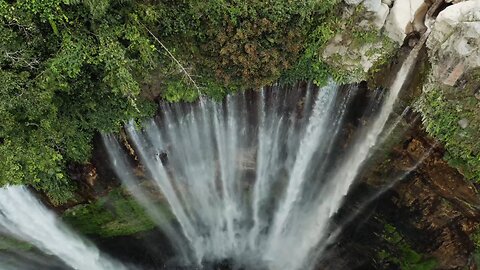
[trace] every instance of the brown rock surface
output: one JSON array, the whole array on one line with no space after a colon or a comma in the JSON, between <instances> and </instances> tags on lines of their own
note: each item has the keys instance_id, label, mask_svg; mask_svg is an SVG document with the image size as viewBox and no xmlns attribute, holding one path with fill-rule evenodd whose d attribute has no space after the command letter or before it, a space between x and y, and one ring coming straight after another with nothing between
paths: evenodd
<instances>
[{"instance_id":1,"label":"brown rock surface","mask_svg":"<svg viewBox=\"0 0 480 270\"><path fill-rule=\"evenodd\" d=\"M470 182L466 181L462 175L455 169L451 168L442 158L443 150L437 146L421 132L404 142L403 149L397 149L397 160L393 160L397 170L406 170L423 158L423 162L406 181L399 183L394 189L396 196L390 198L401 213L402 220L396 220L404 227L423 235L423 239L409 239L414 243L418 244L422 252L435 257L438 263L438 269L476 269L472 254L474 247L469 235L476 230L480 217L480 200L475 186Z\"/></svg>"}]
</instances>

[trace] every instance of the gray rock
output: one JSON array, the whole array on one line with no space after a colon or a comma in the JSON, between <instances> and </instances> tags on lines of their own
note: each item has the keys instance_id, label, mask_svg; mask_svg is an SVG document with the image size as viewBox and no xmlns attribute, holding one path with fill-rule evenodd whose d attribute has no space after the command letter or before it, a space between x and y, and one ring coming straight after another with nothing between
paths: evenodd
<instances>
[{"instance_id":1,"label":"gray rock","mask_svg":"<svg viewBox=\"0 0 480 270\"><path fill-rule=\"evenodd\" d=\"M414 21L414 16L417 10L421 7L425 0L398 0L393 2L393 6L390 11L385 23L385 29L388 36L399 44L402 44L408 32L407 29L409 24Z\"/></svg>"},{"instance_id":2,"label":"gray rock","mask_svg":"<svg viewBox=\"0 0 480 270\"><path fill-rule=\"evenodd\" d=\"M448 7L439 14L434 25L431 33L427 41L427 45L429 49L429 55L432 62L432 70L435 80L439 81L443 81L450 76L456 75L457 79L463 73L480 66L480 0L473 0L455 4ZM461 62L461 69L457 67L459 62ZM452 70L459 74L450 74ZM447 80L453 82L456 80Z\"/></svg>"},{"instance_id":3,"label":"gray rock","mask_svg":"<svg viewBox=\"0 0 480 270\"><path fill-rule=\"evenodd\" d=\"M382 0L382 3L386 4L388 7L392 7L393 3L393 0Z\"/></svg>"},{"instance_id":4,"label":"gray rock","mask_svg":"<svg viewBox=\"0 0 480 270\"><path fill-rule=\"evenodd\" d=\"M459 120L458 123L460 127L464 129L468 127L469 123L469 121L468 120L464 118L464 119Z\"/></svg>"},{"instance_id":5,"label":"gray rock","mask_svg":"<svg viewBox=\"0 0 480 270\"><path fill-rule=\"evenodd\" d=\"M355 6L361 3L363 0L345 0L345 2L346 4Z\"/></svg>"}]
</instances>

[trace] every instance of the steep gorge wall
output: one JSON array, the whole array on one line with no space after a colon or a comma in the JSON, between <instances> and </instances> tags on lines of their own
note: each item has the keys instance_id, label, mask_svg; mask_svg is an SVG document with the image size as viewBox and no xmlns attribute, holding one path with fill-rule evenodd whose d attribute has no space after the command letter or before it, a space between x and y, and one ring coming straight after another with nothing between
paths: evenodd
<instances>
[{"instance_id":1,"label":"steep gorge wall","mask_svg":"<svg viewBox=\"0 0 480 270\"><path fill-rule=\"evenodd\" d=\"M475 179L475 172L480 171L475 162L478 158L478 115L480 115L478 103L480 93L478 86L480 76L476 77L478 69L478 53L479 43L477 1L468 1L452 5L439 14L428 44L428 55L432 67L419 104L427 130L445 145L446 151L440 150L420 168L415 172L414 176L396 186L392 192L382 199L391 209L379 209L377 214L386 216L391 222L396 224L409 242L420 247L422 253L437 258L442 269L460 269L466 266L472 267L473 243L468 237L475 231L478 220L478 195L474 185L467 181L457 172L446 164L443 160L445 152L448 161L471 179ZM351 74L350 80L361 80L381 65L389 62L397 46L413 45L418 31L423 32L423 20L417 19L427 15L424 8L434 4L421 1L394 1L366 0L348 2L351 7L345 9L344 18L352 18L343 25L345 32L332 38L321 53L321 58L328 63ZM103 196L105 191L118 184L113 180L105 181L104 177L97 180L95 168L79 169L78 177L90 201ZM399 151L397 158L392 164L404 164L416 159L431 142L420 132L403 141L406 146ZM106 199L106 207L115 208L115 204ZM400 215L388 214L389 211L400 211ZM121 232L129 235L131 231ZM102 166L101 160L96 166ZM424 238L415 238L423 234ZM468 169L462 168L467 163ZM84 217L89 219L88 212ZM413 43L405 42L405 38Z\"/></svg>"},{"instance_id":2,"label":"steep gorge wall","mask_svg":"<svg viewBox=\"0 0 480 270\"><path fill-rule=\"evenodd\" d=\"M455 4L448 7L439 14L430 38L427 43L431 70L426 80L421 98L417 105L423 116L423 121L427 131L442 142L445 146L450 164L456 167L469 179L475 181L480 181L480 144L478 140L480 133L480 1L473 0Z\"/></svg>"},{"instance_id":3,"label":"steep gorge wall","mask_svg":"<svg viewBox=\"0 0 480 270\"><path fill-rule=\"evenodd\" d=\"M378 245L378 254L389 250L392 255L384 258L385 264L380 263L374 267L390 269L392 262L402 269L423 265L421 269L477 269L479 252L478 232L480 216L478 184L480 173L480 79L479 51L480 47L480 0L463 1L366 1L345 1L350 5L363 7L364 18L377 27L379 33L404 47L413 46L428 24L432 29L426 49L427 64L418 71L424 78L416 78L409 95L414 101L414 108L421 113L422 124L416 126L396 148L389 161L379 168L390 170L408 169L435 144L433 152L422 165L383 196L372 216L362 223L371 224L361 228L357 233L369 235L369 230L376 226L377 233L372 234L367 242L352 234L348 240L365 245ZM405 245L405 241L425 258L433 258L437 264L428 266L427 261L409 261L401 255ZM380 243L374 244L375 235L379 235L378 222L393 225L402 242L389 242L391 235L380 234ZM388 71L376 72L375 82L388 86ZM334 44L341 44L338 40L330 43L329 51L349 51ZM393 56L383 68L394 72L396 68L391 68ZM371 184L378 178L371 175L366 181ZM373 24L383 17L384 24ZM437 18L433 25L428 18ZM355 63L362 68L362 60ZM339 64L346 59L337 58Z\"/></svg>"}]
</instances>

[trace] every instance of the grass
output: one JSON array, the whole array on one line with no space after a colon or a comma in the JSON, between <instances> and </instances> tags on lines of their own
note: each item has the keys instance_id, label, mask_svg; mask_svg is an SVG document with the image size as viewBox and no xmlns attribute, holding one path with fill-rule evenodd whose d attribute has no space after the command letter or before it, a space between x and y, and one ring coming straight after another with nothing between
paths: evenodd
<instances>
[{"instance_id":1,"label":"grass","mask_svg":"<svg viewBox=\"0 0 480 270\"><path fill-rule=\"evenodd\" d=\"M120 188L113 190L107 195L92 203L84 205L80 205L66 211L63 216L63 219L74 228L87 235L94 235L102 237L110 237L135 234L136 233L153 229L155 226L154 222L150 219L144 209L129 195ZM167 213L169 212L165 205L159 205L160 209Z\"/></svg>"},{"instance_id":2,"label":"grass","mask_svg":"<svg viewBox=\"0 0 480 270\"><path fill-rule=\"evenodd\" d=\"M466 74L463 79L464 83L455 87L451 87L440 83L435 83L431 82L427 84L422 95L416 105L417 109L422 113L424 124L428 133L429 133L442 142L446 149L446 153L445 158L451 166L455 167L467 178L473 181L480 182L480 142L478 139L480 135L480 100L474 98L480 82L480 67ZM468 127L462 128L458 122L463 119L468 120Z\"/></svg>"}]
</instances>

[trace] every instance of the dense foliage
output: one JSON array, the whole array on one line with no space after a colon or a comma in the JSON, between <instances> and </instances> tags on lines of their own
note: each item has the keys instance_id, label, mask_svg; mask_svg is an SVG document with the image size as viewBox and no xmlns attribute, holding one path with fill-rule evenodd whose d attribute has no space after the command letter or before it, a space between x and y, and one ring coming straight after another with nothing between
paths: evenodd
<instances>
[{"instance_id":1,"label":"dense foliage","mask_svg":"<svg viewBox=\"0 0 480 270\"><path fill-rule=\"evenodd\" d=\"M117 129L120 123L126 119L151 113L154 108L137 97L140 92L139 80L156 65L155 49L141 25L149 23L149 7L141 3L115 0L91 1L54 0L42 1L1 1L0 6L0 93L0 117L2 121L0 128L0 185L7 183L29 183L47 192L54 202L61 202L71 197L71 187L64 169L66 162L85 162L90 158L91 140L96 130L108 131Z\"/></svg>"},{"instance_id":2,"label":"dense foliage","mask_svg":"<svg viewBox=\"0 0 480 270\"><path fill-rule=\"evenodd\" d=\"M319 60L318 52L325 42L335 34L336 0L272 1L258 1L220 0L204 1L184 0L180 1L86 0L26 0L10 1L0 0L0 96L0 115L2 122L0 129L0 184L31 184L47 193L53 203L61 203L73 198L73 187L66 171L66 165L71 162L82 163L88 162L92 148L91 142L95 132L117 130L125 120L151 115L155 109L151 100L160 96L170 101L193 101L202 93L218 98L239 87L260 86L282 78L292 80L305 78L323 80L327 79L328 67ZM190 73L198 86L185 79L185 73Z\"/></svg>"},{"instance_id":3,"label":"dense foliage","mask_svg":"<svg viewBox=\"0 0 480 270\"><path fill-rule=\"evenodd\" d=\"M326 80L329 68L319 60L320 49L335 33L338 13L336 0L273 1L239 0L224 1L220 0L205 1L183 0L172 6L171 1L161 1L162 11L160 25L160 36L171 48L176 50L179 57L192 68L199 81L219 81L224 85L238 85L256 87L271 83L280 78L287 79L319 79Z\"/></svg>"},{"instance_id":4,"label":"dense foliage","mask_svg":"<svg viewBox=\"0 0 480 270\"><path fill-rule=\"evenodd\" d=\"M62 218L69 224L84 234L97 235L104 237L109 237L134 234L134 233L153 229L156 224L150 219L141 205L121 189L115 189L95 202L87 205L79 205L66 211ZM172 217L165 205L158 205L159 209L163 209L166 217Z\"/></svg>"},{"instance_id":5,"label":"dense foliage","mask_svg":"<svg viewBox=\"0 0 480 270\"><path fill-rule=\"evenodd\" d=\"M437 263L433 258L429 258L414 250L414 249L397 230L397 228L390 224L385 223L384 227L382 235L381 235L386 245L377 254L376 259L379 269L387 269L394 265L398 265L398 269L405 270L431 270L436 269Z\"/></svg>"},{"instance_id":6,"label":"dense foliage","mask_svg":"<svg viewBox=\"0 0 480 270\"><path fill-rule=\"evenodd\" d=\"M469 71L457 87L452 87L431 82L426 86L417 107L422 113L424 123L428 132L441 141L446 149L446 158L452 166L457 168L468 178L476 181L480 181L480 142L478 139L480 127L480 110L478 105L480 101L480 92L477 85L480 81L480 69Z\"/></svg>"}]
</instances>

